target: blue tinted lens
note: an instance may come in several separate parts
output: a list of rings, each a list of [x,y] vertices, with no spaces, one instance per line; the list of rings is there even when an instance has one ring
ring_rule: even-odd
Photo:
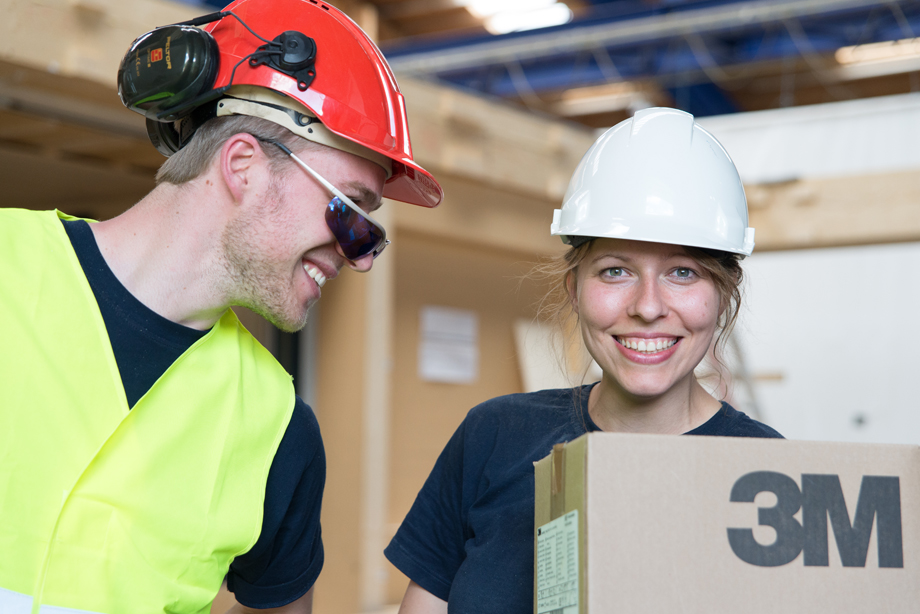
[[[337,196],[328,204],[325,216],[326,222],[342,249],[343,254],[350,260],[356,260],[370,253],[374,252],[383,245],[384,235],[381,229],[344,203]]]

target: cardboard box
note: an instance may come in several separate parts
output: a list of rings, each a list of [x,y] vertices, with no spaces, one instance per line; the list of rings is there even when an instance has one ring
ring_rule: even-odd
[[[544,614],[654,613],[663,614],[920,613],[920,446],[873,445],[709,437],[691,437],[592,433],[554,449],[551,455],[536,464],[535,555],[535,613]]]

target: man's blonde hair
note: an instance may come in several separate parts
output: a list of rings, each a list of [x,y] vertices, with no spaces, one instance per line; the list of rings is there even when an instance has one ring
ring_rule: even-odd
[[[280,142],[296,153],[312,147],[324,147],[321,145],[309,142],[276,123],[260,118],[240,115],[211,118],[195,132],[189,144],[167,159],[159,169],[156,175],[156,184],[166,183],[181,185],[194,179],[204,173],[225,142],[235,134],[247,133],[261,140],[269,139]],[[274,171],[287,157],[280,148],[272,146],[262,148],[270,160]]]

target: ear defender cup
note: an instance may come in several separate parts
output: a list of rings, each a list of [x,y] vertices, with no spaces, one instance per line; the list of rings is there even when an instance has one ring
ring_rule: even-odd
[[[165,156],[169,157],[181,149],[180,141],[180,136],[178,132],[174,127],[173,122],[160,122],[147,118],[146,121],[147,134],[151,142],[158,151]]]
[[[219,67],[219,49],[214,37],[207,31],[187,25],[172,25],[159,28],[145,34],[135,40],[124,57],[119,68],[117,78],[119,97],[126,107],[151,119],[162,121],[172,121],[188,115],[201,103],[201,97],[212,91]]]
[[[176,121],[158,121],[147,117],[146,122],[148,136],[152,143],[159,152],[168,157],[177,152],[189,143],[196,131],[209,120],[216,117],[217,102],[205,103],[195,108],[181,119]]]

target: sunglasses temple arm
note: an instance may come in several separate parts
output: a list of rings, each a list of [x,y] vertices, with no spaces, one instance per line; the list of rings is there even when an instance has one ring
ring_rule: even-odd
[[[279,142],[265,139],[269,142],[277,146],[297,164],[312,176],[316,180],[344,203],[360,215],[368,220],[380,229],[383,233],[385,239],[385,230],[383,226],[362,210],[346,196],[334,186],[310,167],[297,156],[287,147],[283,144]]]
[[[278,142],[274,142],[280,149],[302,168],[334,195],[344,201],[350,200],[330,183],[301,160],[288,148],[284,145]]]

